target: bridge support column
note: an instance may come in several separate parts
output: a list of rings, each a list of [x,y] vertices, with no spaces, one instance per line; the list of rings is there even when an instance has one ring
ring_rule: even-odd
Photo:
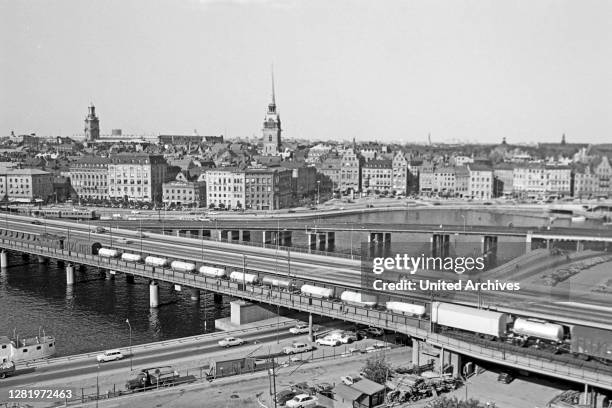
[[[126,275],[126,282],[130,284],[134,284],[135,283],[135,279],[133,275],[127,274]]]
[[[586,382],[584,385],[584,397],[583,404],[585,405],[589,405],[590,398],[589,397],[589,386]]]
[[[526,253],[527,253],[531,252],[532,248],[532,235],[531,233],[527,233],[525,238],[526,246]]]
[[[420,351],[421,341],[413,338],[412,343],[412,364],[418,366],[420,365]]]
[[[38,255],[37,258],[39,264],[43,264],[47,262],[47,258],[43,256]]]
[[[69,263],[66,267],[66,281],[67,285],[73,285],[75,282],[74,267]]]
[[[327,233],[319,233],[317,234],[317,238],[316,245],[317,245],[316,249],[318,250],[325,251],[326,249],[327,241],[326,243]]]
[[[223,301],[223,296],[220,294],[214,294],[213,296],[213,300],[215,304],[221,304]]]
[[[484,236],[482,239],[482,253],[483,253],[488,266],[490,265],[494,265],[496,261],[498,242],[498,236]]]
[[[327,242],[327,251],[333,251],[335,247],[335,232],[327,232],[327,238],[326,236]]]
[[[240,230],[239,233],[239,240],[243,242],[250,242],[251,238],[250,236],[251,232],[248,230]]]
[[[459,354],[454,352],[450,352],[450,363],[452,366],[452,372],[453,378],[460,378],[462,374],[462,356]]]
[[[309,341],[312,342],[314,341],[313,328],[313,320],[312,313],[309,313]]]
[[[450,235],[446,234],[433,234],[431,241],[431,248],[432,256],[444,258],[449,256],[450,250]]]
[[[200,290],[196,288],[191,288],[190,291],[190,298],[192,301],[199,302],[200,298]]]
[[[263,247],[266,247],[266,245],[271,245],[275,243],[275,236],[274,238],[275,231],[263,231],[262,234],[262,241]]]
[[[316,250],[317,247],[316,236],[318,234],[314,233],[308,233],[308,246],[309,250]]]
[[[579,241],[576,241],[576,251],[579,252],[583,251],[584,249],[584,243],[585,242],[577,240]]]
[[[157,283],[158,282],[152,281],[151,282],[149,286],[150,294],[150,308],[157,308],[159,305],[159,287]]]
[[[6,251],[2,251],[1,253],[0,251],[0,267],[3,268],[3,269],[8,267],[8,254]]]
[[[232,230],[228,231],[228,241],[239,241],[240,239],[240,230]]]
[[[212,234],[210,233],[213,232],[209,229],[203,229],[202,232],[202,238],[205,239],[210,239]]]

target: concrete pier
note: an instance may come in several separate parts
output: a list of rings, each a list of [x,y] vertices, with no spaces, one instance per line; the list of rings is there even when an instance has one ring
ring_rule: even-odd
[[[133,275],[127,274],[126,275],[126,282],[132,284],[136,283],[135,282],[135,279]]]
[[[200,290],[196,288],[191,288],[190,292],[190,299],[193,301],[198,302],[200,299]]]
[[[151,282],[149,286],[150,296],[150,308],[157,308],[159,305],[159,287],[157,283],[158,282],[152,281]]]
[[[223,296],[220,294],[214,294],[213,297],[214,303],[217,304],[221,304],[223,301]]]
[[[8,266],[8,254],[6,251],[2,251],[1,253],[0,251],[0,267],[3,268],[7,268]]]
[[[69,263],[66,267],[66,281],[67,285],[73,285],[75,282],[75,278],[74,269],[73,265]]]
[[[37,258],[39,264],[43,264],[47,262],[47,258],[43,256],[38,255]]]

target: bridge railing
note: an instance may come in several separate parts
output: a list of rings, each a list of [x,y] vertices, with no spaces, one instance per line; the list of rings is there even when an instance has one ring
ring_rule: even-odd
[[[262,286],[253,286],[204,276],[157,268],[142,264],[129,263],[118,259],[100,257],[96,255],[81,254],[59,249],[47,248],[28,242],[15,242],[3,238],[0,243],[2,247],[44,256],[50,256],[67,261],[91,265],[137,275],[154,280],[160,280],[269,304],[273,304],[365,325],[380,327],[417,338],[424,339],[428,342],[479,358],[508,363],[528,369],[535,369],[545,374],[568,377],[574,380],[588,382],[595,385],[607,387],[612,383],[612,374],[553,361],[553,355],[548,355],[546,360],[519,353],[503,344],[490,342],[484,344],[475,339],[468,341],[460,340],[447,336],[430,332],[430,321],[391,312],[347,305],[341,302],[328,299],[313,298],[294,293],[281,291]]]

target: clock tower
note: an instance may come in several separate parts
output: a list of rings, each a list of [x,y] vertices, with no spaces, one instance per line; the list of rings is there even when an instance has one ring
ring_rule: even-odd
[[[281,149],[281,124],[280,117],[277,111],[275,100],[274,77],[272,72],[272,99],[270,104],[268,105],[268,109],[264,120],[262,132],[263,136],[263,145],[262,154],[267,156],[279,154]]]
[[[99,120],[95,113],[95,106],[91,103],[89,107],[89,112],[85,119],[85,126],[84,130],[85,136],[85,140],[89,142],[99,139]]]

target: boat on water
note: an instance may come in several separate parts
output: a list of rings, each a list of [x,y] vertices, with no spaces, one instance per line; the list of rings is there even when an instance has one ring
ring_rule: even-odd
[[[28,338],[19,338],[11,339],[6,336],[0,336],[0,363],[5,363],[9,362],[20,363],[49,358],[56,353],[56,341],[54,337],[43,334],[44,335]]]

